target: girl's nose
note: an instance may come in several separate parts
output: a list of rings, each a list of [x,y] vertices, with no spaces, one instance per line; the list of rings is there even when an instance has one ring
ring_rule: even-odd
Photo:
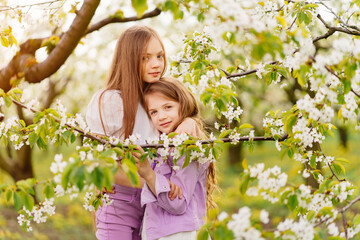
[[[151,66],[152,68],[156,68],[160,67],[161,64],[159,59],[156,57],[154,58],[153,58],[151,62]]]
[[[160,111],[159,114],[158,118],[159,116],[159,120],[166,119],[167,115],[162,111]]]

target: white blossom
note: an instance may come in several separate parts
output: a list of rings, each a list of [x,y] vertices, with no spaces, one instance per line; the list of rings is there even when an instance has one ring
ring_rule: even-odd
[[[265,210],[261,210],[260,214],[260,218],[261,222],[265,224],[269,223],[269,213]]]

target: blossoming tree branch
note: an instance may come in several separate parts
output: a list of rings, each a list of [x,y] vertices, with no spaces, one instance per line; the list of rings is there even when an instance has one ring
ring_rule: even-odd
[[[360,2],[356,0],[341,3],[337,1],[293,1],[273,0],[240,2],[231,0],[193,1],[132,1],[132,7],[138,15],[127,18],[120,9],[114,14],[92,24],[95,10],[102,8],[99,0],[84,0],[81,7],[74,3],[68,12],[75,15],[69,30],[43,38],[31,38],[19,46],[18,51],[0,71],[0,105],[1,109],[0,140],[4,148],[20,149],[37,147],[46,151],[48,145],[76,144],[80,134],[82,142],[66,160],[61,154],[56,155],[50,167],[52,178],[39,179],[35,176],[25,179],[16,179],[16,184],[0,184],[0,193],[19,210],[18,220],[24,231],[31,230],[32,222],[43,222],[55,212],[54,199],[85,192],[84,207],[92,212],[102,204],[109,204],[110,200],[106,194],[94,194],[95,189],[111,188],[114,174],[120,166],[134,185],[140,184],[132,153],[139,136],[132,136],[123,141],[113,137],[98,137],[90,133],[85,122],[79,113],[71,115],[59,100],[49,108],[35,110],[35,100],[24,100],[25,82],[38,83],[52,77],[62,67],[83,38],[111,24],[159,17],[162,12],[169,11],[175,19],[191,18],[195,16],[201,29],[189,28],[183,38],[182,47],[172,59],[170,73],[184,82],[206,109],[216,118],[210,140],[195,139],[191,136],[171,134],[161,135],[160,139],[147,139],[146,151],[142,158],[154,158],[158,147],[161,157],[166,158],[171,154],[176,159],[187,153],[183,168],[192,161],[219,161],[224,142],[238,143],[245,142],[251,151],[257,151],[254,141],[275,141],[274,148],[290,163],[300,162],[303,166],[299,173],[306,183],[288,182],[288,174],[276,166],[267,168],[265,162],[250,166],[244,159],[239,194],[262,198],[271,204],[276,204],[288,209],[291,213],[275,225],[270,220],[277,218],[262,208],[258,218],[249,207],[242,206],[237,213],[230,215],[226,212],[210,214],[208,221],[199,234],[199,239],[208,239],[209,234],[213,239],[320,239],[323,233],[328,239],[349,239],[360,236],[360,215],[352,208],[360,202],[359,188],[346,179],[344,163],[349,162],[341,156],[332,156],[322,149],[323,140],[334,135],[335,126],[344,123],[356,134],[360,129],[359,119],[360,89],[360,26],[358,26]],[[256,109],[256,100],[268,105],[274,97],[274,93],[288,98],[287,104],[280,105],[272,104],[271,109],[261,114],[261,126],[253,129],[259,117],[253,119],[249,117]],[[1,31],[1,42],[4,48],[18,44],[10,26]],[[47,56],[44,61],[37,63],[36,52],[44,46],[47,50]],[[21,21],[21,8],[12,7],[4,12],[17,10],[17,15],[8,14],[10,18]],[[10,168],[9,161],[0,154],[0,167],[5,170]],[[17,108],[18,117],[11,117],[11,108]],[[53,101],[60,93],[52,88],[56,94],[48,97]],[[31,120],[25,121],[24,113],[31,115]],[[42,193],[35,194],[36,187],[43,189]],[[51,5],[67,1],[50,1]],[[63,86],[74,80],[67,78]],[[273,89],[272,95],[265,89]],[[154,10],[148,11],[153,4]]]

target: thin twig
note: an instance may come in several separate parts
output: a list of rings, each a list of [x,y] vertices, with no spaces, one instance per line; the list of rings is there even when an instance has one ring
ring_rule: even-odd
[[[344,221],[342,221],[344,229],[345,237],[347,239],[348,239],[347,224],[346,218],[345,217],[345,213],[343,212],[341,212],[342,216],[342,220]]]
[[[342,212],[344,212],[353,205],[357,202],[360,201],[360,196],[359,196],[353,200],[347,205],[341,209],[339,210]]]
[[[37,3],[25,5],[8,6],[0,6],[0,12],[5,11],[14,10],[20,8],[30,7],[35,6],[48,4],[50,5],[56,2],[59,2],[63,0],[52,0],[54,1],[49,1],[45,2]]]
[[[228,80],[230,78],[236,77],[240,77],[245,76],[250,74],[255,73],[259,70],[257,69],[252,69],[254,70],[249,70],[241,73],[231,74],[228,75],[224,72],[227,76]],[[274,61],[267,64],[271,65],[275,64],[278,62],[276,61]],[[220,69],[220,70],[224,71],[221,69]]]
[[[327,33],[324,34],[313,39],[313,43],[314,43],[322,39],[327,39],[327,38],[335,33],[335,30],[333,29],[329,29]]]
[[[356,92],[352,89],[351,88],[351,92],[353,92],[356,96],[360,98],[360,94]]]

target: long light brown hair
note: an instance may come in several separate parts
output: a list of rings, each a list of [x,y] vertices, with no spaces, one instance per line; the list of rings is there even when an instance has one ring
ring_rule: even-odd
[[[200,136],[196,136],[202,139],[207,139],[207,135],[204,130],[202,122],[200,118],[199,106],[195,98],[191,92],[187,88],[183,83],[176,79],[171,77],[163,77],[158,81],[147,85],[144,90],[144,97],[142,102],[148,114],[149,113],[146,102],[146,95],[154,93],[159,93],[163,95],[167,98],[171,100],[179,103],[179,113],[180,119],[179,124],[186,118],[191,118],[195,120],[197,124],[200,131]],[[213,199],[212,194],[217,187],[216,173],[215,162],[210,162],[207,173],[207,199],[206,203],[208,208],[213,208],[217,206]],[[177,126],[172,130],[174,131]]]
[[[123,124],[122,129],[120,129],[121,134],[124,138],[128,138],[132,134],[135,123],[135,120],[138,104],[142,97],[144,85],[143,77],[144,65],[143,54],[145,54],[150,39],[154,37],[159,41],[163,49],[164,57],[164,68],[161,76],[163,75],[166,69],[166,59],[164,46],[157,32],[151,28],[146,26],[133,26],[124,31],[118,39],[115,51],[109,73],[105,91],[100,95],[100,103],[103,95],[106,90],[120,90],[123,103]],[[100,116],[105,135],[107,135],[105,129],[102,119],[100,104],[99,104]]]

